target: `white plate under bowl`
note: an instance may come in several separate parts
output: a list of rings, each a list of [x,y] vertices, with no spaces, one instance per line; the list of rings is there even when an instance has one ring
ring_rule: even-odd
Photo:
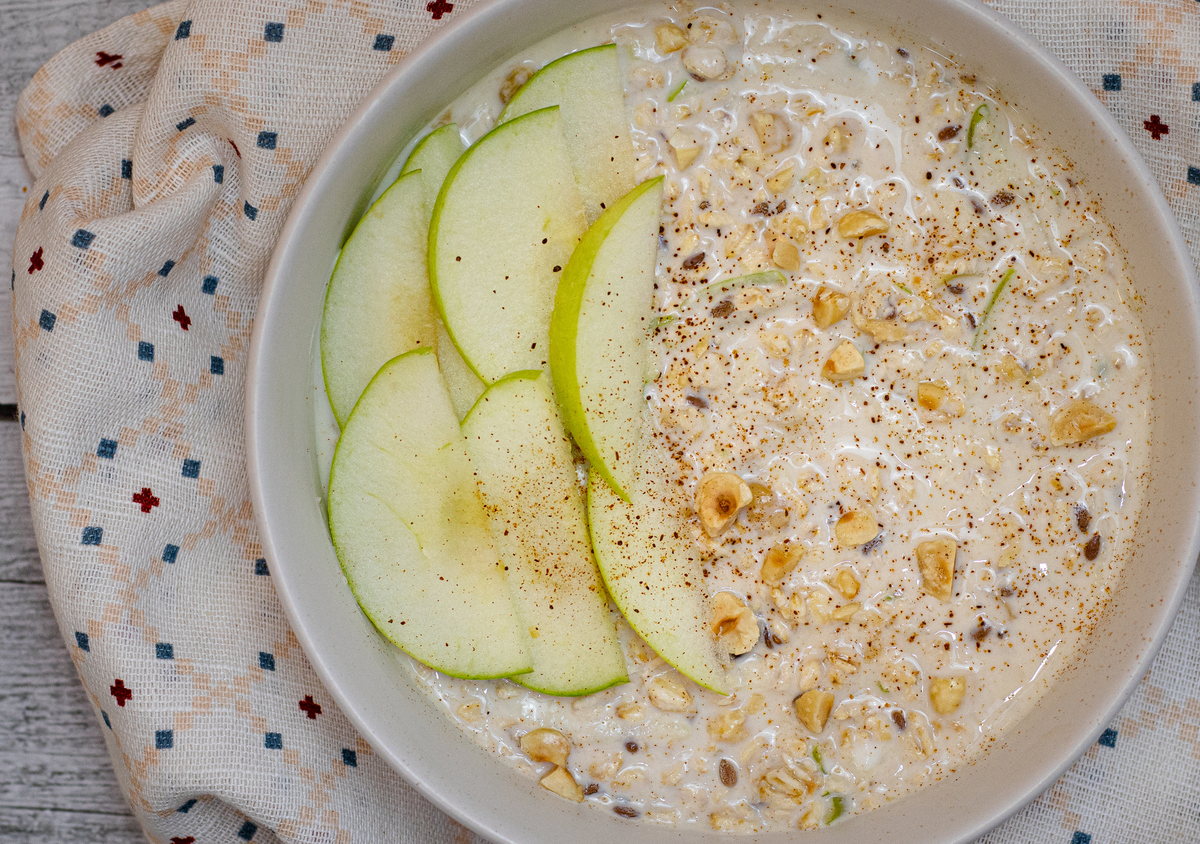
[[[313,372],[324,292],[338,247],[385,173],[415,133],[476,80],[521,50],[580,20],[628,6],[628,0],[498,0],[465,13],[396,67],[355,112],[324,153],[295,203],[266,274],[253,337],[247,398],[248,461],[255,509],[275,586],[300,642],[328,689],[368,742],[426,796],[460,821],[497,842],[536,844],[729,840],[730,834],[697,827],[675,828],[635,822],[557,798],[480,749],[413,685],[397,651],[380,637],[359,610],[339,568],[327,531],[316,455]],[[1196,284],[1183,240],[1151,174],[1108,112],[1073,74],[1007,21],[974,0],[854,0],[858,20],[879,35],[891,28],[964,59],[1070,158],[1104,208],[1146,307],[1141,315],[1149,340],[1153,384],[1151,461],[1143,479],[1149,488],[1132,559],[1114,590],[1111,605],[1089,642],[1032,715],[1010,728],[980,761],[904,799],[813,834],[827,844],[946,844],[971,840],[1011,814],[1051,784],[1110,722],[1147,667],[1180,603],[1200,545],[1200,427],[1194,401],[1200,392]],[[794,831],[751,836],[762,842],[795,841]],[[772,0],[758,9],[788,8]]]

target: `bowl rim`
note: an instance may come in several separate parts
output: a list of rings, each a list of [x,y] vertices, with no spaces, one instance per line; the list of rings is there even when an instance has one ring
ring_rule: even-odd
[[[263,445],[270,437],[262,385],[263,350],[287,279],[288,254],[313,215],[313,199],[329,189],[339,161],[352,152],[388,103],[422,65],[437,64],[440,55],[462,39],[500,25],[517,8],[537,4],[543,0],[493,0],[474,6],[430,35],[391,69],[361,101],[323,149],[292,205],[265,270],[250,346],[244,404],[248,474],[256,521],[265,553],[272,561],[273,582],[289,623],[319,679],[358,732],[407,782],[443,811],[485,837],[505,842],[522,840],[518,832],[489,821],[432,786],[409,762],[394,755],[356,701],[349,698],[338,680],[338,667],[328,660],[323,648],[307,628],[285,564],[279,566],[281,543],[265,514],[271,511],[265,486],[269,470],[262,460]],[[1169,237],[1164,250],[1177,260],[1192,329],[1200,328],[1200,301],[1195,268],[1175,216],[1144,159],[1109,110],[1068,66],[1010,19],[986,5],[968,0],[939,0],[987,31],[995,33],[1022,48],[1023,57],[1039,63],[1053,77],[1047,83],[1059,86],[1084,109],[1099,129],[1113,140],[1156,213],[1158,228]],[[1174,589],[1153,626],[1149,641],[1130,661],[1118,693],[1112,696],[1093,724],[1053,766],[1044,767],[1041,775],[1029,781],[1007,808],[957,834],[952,841],[967,842],[1006,821],[1054,783],[1090,747],[1132,695],[1162,645],[1183,600],[1200,551],[1200,514],[1194,517]],[[542,33],[508,53],[529,47],[550,33]],[[576,22],[595,16],[594,10],[576,15]]]

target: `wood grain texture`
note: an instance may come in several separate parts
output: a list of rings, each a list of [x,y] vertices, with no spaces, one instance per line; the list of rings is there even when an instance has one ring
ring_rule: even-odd
[[[127,813],[106,813],[60,810],[11,808],[0,810],[0,840],[8,844],[46,844],[51,841],[78,844],[129,844],[146,841],[135,819]]]
[[[21,432],[18,422],[5,420],[0,423],[0,515],[0,583],[44,583],[43,575],[32,525],[27,485],[25,481],[21,453]],[[4,665],[5,655],[0,651],[0,666]]]
[[[83,690],[50,609],[44,584],[0,583],[0,616],[6,620],[0,631],[0,651],[3,655],[5,681],[0,686],[0,724],[4,725],[4,737],[0,744],[0,827],[6,808],[29,808],[110,813],[124,810],[123,798],[111,772],[109,759],[96,713]]]
[[[6,679],[0,687],[0,840],[6,844],[132,844],[146,840],[126,806],[109,761],[99,722],[81,686],[50,609],[32,527],[20,453],[20,424],[3,419],[0,423],[0,676]],[[20,156],[12,115],[17,97],[41,64],[76,39],[151,4],[154,0],[0,0],[0,113],[8,125],[0,133],[0,256],[6,269],[12,262],[12,244],[19,216],[33,183]],[[0,404],[16,403],[11,326],[11,295],[7,283],[0,286]]]

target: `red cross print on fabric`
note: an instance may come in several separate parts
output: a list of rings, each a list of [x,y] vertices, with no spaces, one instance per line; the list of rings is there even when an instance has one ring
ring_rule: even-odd
[[[122,679],[117,678],[112,686],[110,686],[110,693],[116,701],[119,707],[124,707],[126,702],[132,699],[133,695],[132,691],[125,686]]]
[[[445,0],[433,0],[426,5],[427,12],[431,12],[433,20],[441,20],[444,14],[450,13],[454,7],[454,3],[445,2]]]
[[[192,321],[190,317],[186,313],[182,305],[180,303],[172,315],[173,320],[179,323],[182,330],[187,331]]]
[[[37,271],[39,271],[44,268],[43,252],[43,248],[39,247],[30,257],[30,265],[28,269],[28,274],[32,274]]]
[[[299,702],[298,706],[307,716],[311,720],[315,720],[317,715],[321,714],[322,710],[320,704],[316,703],[311,695],[306,695],[304,699]]]
[[[1143,125],[1146,131],[1150,132],[1154,140],[1159,140],[1161,136],[1169,134],[1170,129],[1168,125],[1161,122],[1159,114],[1152,114],[1149,120],[1143,121]]]
[[[109,54],[103,51],[98,51],[96,54],[97,57],[95,62],[98,66],[103,67],[111,64],[113,69],[117,69],[123,66],[121,61],[124,57],[119,54]]]
[[[139,504],[142,513],[150,513],[152,508],[160,505],[160,499],[153,495],[151,488],[146,487],[141,489],[140,493],[135,493],[132,497],[133,502]]]

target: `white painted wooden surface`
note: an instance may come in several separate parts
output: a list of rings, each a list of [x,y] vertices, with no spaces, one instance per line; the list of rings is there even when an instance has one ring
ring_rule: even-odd
[[[14,420],[0,417],[0,842],[7,844],[128,844],[145,840],[124,801],[111,767],[97,719],[83,692],[50,609],[30,519],[27,493],[21,464],[19,424]],[[15,228],[31,183],[18,151],[12,115],[17,96],[39,66],[71,41],[148,5],[154,0],[0,0],[0,147],[0,266],[9,267]],[[9,288],[0,283],[0,406],[16,403]]]

